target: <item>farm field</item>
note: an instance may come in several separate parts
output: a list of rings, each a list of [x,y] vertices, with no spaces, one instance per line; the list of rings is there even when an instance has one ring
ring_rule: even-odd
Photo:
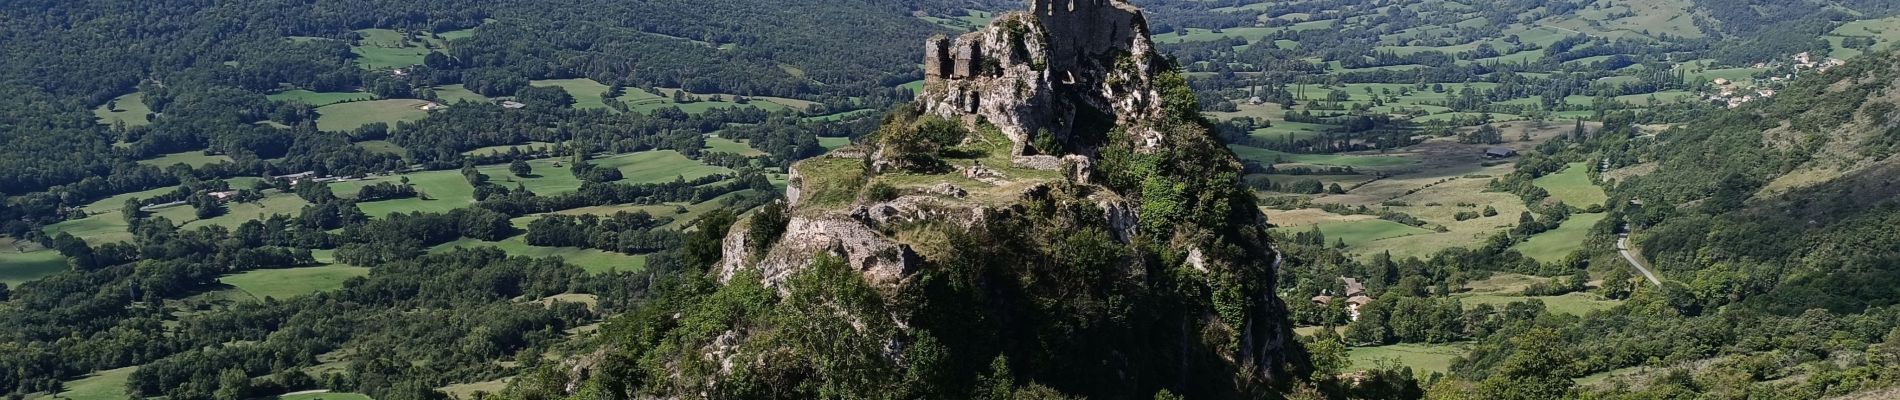
[[[439,170],[378,177],[330,184],[332,189],[339,197],[352,197],[364,186],[385,182],[398,183],[406,176],[419,193],[419,197],[358,203],[359,208],[374,219],[395,212],[445,212],[470,205],[474,202],[474,189],[457,170]],[[622,183],[657,183],[683,178],[689,180],[716,174],[732,173],[730,169],[706,165],[672,150],[660,150],[601,157],[589,160],[593,165],[619,169],[623,175]],[[528,160],[533,172],[529,177],[516,177],[508,169],[508,163],[477,166],[478,171],[490,177],[488,181],[511,188],[518,184],[539,195],[549,195],[569,192],[580,189],[581,182],[566,165],[558,167],[554,164],[568,162],[566,156]]]
[[[569,93],[574,99],[573,108],[582,109],[605,109],[609,108],[602,97],[610,88],[606,85],[588,78],[579,78],[575,79],[539,80],[529,82],[532,86],[543,87],[560,87]],[[626,89],[630,92],[638,90],[632,89]]]
[[[1511,248],[1540,262],[1551,263],[1560,262],[1571,253],[1581,248],[1590,228],[1605,218],[1607,214],[1598,213],[1594,214],[1575,214],[1566,219],[1558,228],[1535,235],[1516,245]]]
[[[363,186],[383,182],[400,183],[402,177],[408,177],[410,185],[417,190],[419,196],[410,198],[358,203],[359,209],[372,218],[381,218],[393,212],[407,213],[412,211],[431,212],[446,212],[454,209],[466,207],[474,202],[474,189],[458,171],[444,170],[440,171],[427,171],[391,176],[383,176],[361,180],[333,183],[329,186],[338,197],[354,197]]]
[[[293,89],[267,95],[269,99],[279,101],[293,101],[316,107],[346,102],[374,100],[375,96],[368,93],[359,91],[345,92],[316,92],[299,89]]]
[[[755,149],[744,143],[733,140],[715,136],[710,136],[706,138],[707,151],[737,154],[747,156],[759,156],[767,154]]]
[[[37,279],[67,270],[68,266],[66,259],[57,252],[30,241],[16,241],[10,238],[0,237],[0,265],[0,283],[9,287],[16,287],[21,283]]]
[[[494,101],[490,97],[483,96],[468,89],[462,84],[449,85],[439,86],[432,88],[439,102],[446,105],[467,101],[480,103]]]
[[[505,153],[514,148],[521,148],[522,150],[539,149],[549,147],[555,143],[534,141],[523,144],[515,145],[509,145],[489,146],[463,152],[462,155],[491,155]]]
[[[1372,369],[1382,361],[1396,361],[1396,364],[1410,367],[1417,376],[1428,376],[1433,373],[1448,373],[1453,359],[1465,355],[1468,349],[1466,344],[1399,344],[1369,347],[1353,347],[1348,350],[1348,357],[1352,362],[1351,369]]]
[[[1578,207],[1587,207],[1591,205],[1603,205],[1607,200],[1607,196],[1602,188],[1591,182],[1587,172],[1590,167],[1585,163],[1571,163],[1561,172],[1540,177],[1532,182],[1537,186],[1543,188],[1553,197],[1562,201],[1566,204]]]
[[[1329,244],[1339,241],[1344,241],[1347,246],[1355,246],[1378,240],[1411,235],[1429,233],[1429,230],[1380,219],[1363,219],[1365,220],[1320,223],[1316,225],[1324,236]],[[1309,231],[1311,226],[1306,227],[1285,227],[1276,229],[1288,234]]]
[[[135,92],[117,97],[107,104],[100,106],[94,110],[95,117],[100,123],[109,125],[122,124],[127,127],[135,127],[147,125],[151,122],[148,119],[153,113],[144,101],[143,93]]]
[[[1384,167],[1405,165],[1414,163],[1414,161],[1394,156],[1367,155],[1327,154],[1296,154],[1239,145],[1228,146],[1241,158],[1266,163],[1287,163],[1363,167]]]
[[[197,168],[206,165],[233,161],[229,156],[221,155],[206,155],[201,151],[190,151],[168,154],[155,158],[137,161],[140,164],[153,166],[162,168],[181,163]]]
[[[55,398],[78,400],[116,400],[129,398],[125,393],[126,383],[129,377],[139,367],[127,367],[101,371],[76,380],[64,382],[65,391],[55,394]]]
[[[220,282],[231,286],[258,299],[268,297],[283,299],[342,288],[343,282],[350,278],[367,275],[369,268],[342,265],[328,265],[307,267],[253,270],[220,278]]]
[[[325,131],[350,131],[367,124],[379,122],[388,124],[392,126],[399,122],[417,121],[427,116],[427,112],[420,109],[427,101],[411,99],[391,99],[333,104],[317,108],[317,129]]]
[[[465,238],[436,246],[429,251],[436,253],[450,251],[459,248],[494,247],[511,255],[535,257],[560,257],[569,263],[580,267],[588,272],[597,274],[617,271],[632,272],[644,269],[646,260],[644,255],[630,255],[593,249],[570,247],[544,247],[525,244],[525,235],[518,235],[501,241],[487,241]]]
[[[372,400],[369,396],[353,393],[323,392],[325,393],[309,393],[277,396],[276,400]]]
[[[410,38],[402,32],[386,29],[363,29],[355,32],[362,37],[350,50],[358,56],[356,61],[359,67],[370,70],[400,68],[422,63],[425,56],[433,50],[446,50],[447,39],[468,36],[472,30],[442,32],[434,35],[425,32],[417,34],[415,38]]]
[[[1517,295],[1467,295],[1463,296],[1455,295],[1467,308],[1483,304],[1489,304],[1495,307],[1501,307],[1510,303],[1523,302],[1535,299],[1542,302],[1550,312],[1582,316],[1592,311],[1611,309],[1622,302],[1607,300],[1590,293],[1570,293],[1565,295],[1555,296],[1532,297]]]

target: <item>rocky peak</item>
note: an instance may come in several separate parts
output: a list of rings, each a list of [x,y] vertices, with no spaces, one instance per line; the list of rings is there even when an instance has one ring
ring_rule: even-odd
[[[1152,85],[1158,61],[1142,12],[1122,0],[1031,0],[1028,11],[1001,15],[986,28],[956,37],[934,37],[925,42],[926,83],[917,100],[924,112],[961,121],[974,127],[979,120],[990,122],[1015,142],[1014,155],[1047,154],[1068,151],[1087,153],[1093,150],[1075,140],[1080,120],[1102,115],[1111,116],[1121,125],[1155,116],[1159,111],[1159,98]],[[1033,149],[1037,133],[1045,131],[1054,137],[1052,141],[1069,149]]]

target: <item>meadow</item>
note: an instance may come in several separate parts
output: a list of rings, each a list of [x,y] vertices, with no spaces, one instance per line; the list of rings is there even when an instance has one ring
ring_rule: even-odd
[[[356,31],[361,38],[350,50],[358,56],[356,62],[361,67],[369,70],[400,68],[422,63],[425,56],[433,50],[446,48],[448,39],[466,37],[472,34],[473,30],[450,31],[432,34],[426,32],[417,34],[415,39],[411,39],[402,32],[386,29],[365,29]]]
[[[1390,362],[1411,368],[1414,374],[1420,376],[1428,376],[1433,373],[1448,373],[1452,360],[1466,354],[1469,345],[1455,343],[1451,344],[1399,344],[1369,347],[1355,347],[1348,349],[1348,359],[1352,361],[1351,369],[1372,369],[1384,362]]]
[[[206,165],[232,161],[231,157],[224,155],[206,155],[200,150],[181,152],[162,155],[156,158],[138,161],[139,164],[163,168],[176,164],[185,164],[195,168]]]
[[[1572,215],[1557,228],[1532,236],[1525,241],[1512,246],[1513,249],[1540,262],[1549,263],[1560,262],[1570,254],[1582,248],[1583,243],[1588,235],[1590,228],[1605,218],[1607,214],[1598,213],[1594,214],[1580,214]]]
[[[1240,145],[1230,145],[1229,147],[1240,158],[1266,163],[1280,164],[1285,163],[1363,167],[1385,167],[1406,165],[1416,162],[1402,157],[1370,155],[1328,154],[1297,154]]]
[[[560,257],[566,262],[580,267],[588,272],[598,274],[616,271],[635,272],[645,269],[646,260],[644,255],[630,255],[593,249],[570,247],[553,247],[533,246],[525,243],[525,235],[519,235],[499,241],[487,241],[465,238],[439,245],[429,250],[435,253],[451,251],[458,248],[494,247],[514,256],[543,257]]]
[[[14,287],[22,283],[68,270],[67,260],[57,252],[30,241],[16,241],[10,238],[0,238],[0,257],[0,285]]]
[[[1353,221],[1325,222],[1310,226],[1296,227],[1284,227],[1275,229],[1288,234],[1311,231],[1312,226],[1317,226],[1329,244],[1344,240],[1347,246],[1357,246],[1378,240],[1411,235],[1430,233],[1431,231],[1395,222],[1379,219],[1364,219]]]
[[[1589,166],[1585,163],[1580,162],[1569,164],[1563,171],[1537,178],[1532,182],[1537,186],[1545,189],[1552,197],[1562,201],[1566,204],[1578,207],[1587,207],[1591,205],[1601,205],[1608,200],[1607,195],[1602,188],[1591,182],[1588,172]]]
[[[368,93],[359,91],[343,92],[316,92],[300,89],[293,89],[270,94],[265,97],[275,101],[293,101],[316,107],[320,107],[338,103],[373,100],[375,96]]]
[[[427,112],[418,108],[428,101],[411,99],[392,99],[384,100],[364,101],[334,104],[316,108],[318,115],[317,128],[324,131],[350,131],[367,124],[379,122],[394,126],[397,122],[415,121],[427,117]]]
[[[341,265],[324,265],[307,267],[253,270],[220,278],[220,282],[233,287],[258,299],[271,298],[282,299],[338,289],[343,286],[344,281],[354,277],[364,276],[369,273],[369,268]]]
[[[52,396],[59,399],[84,400],[119,400],[128,398],[124,391],[130,375],[139,367],[126,367],[102,371],[62,384],[67,390]]]
[[[109,125],[122,124],[127,127],[135,127],[147,125],[151,122],[148,119],[153,113],[144,101],[143,93],[137,91],[117,97],[107,104],[94,109],[95,118],[101,123]]]

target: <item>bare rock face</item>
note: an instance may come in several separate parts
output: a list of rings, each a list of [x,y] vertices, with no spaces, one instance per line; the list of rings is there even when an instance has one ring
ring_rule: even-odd
[[[1030,0],[1030,11],[1003,15],[985,29],[955,38],[935,37],[926,42],[926,83],[917,100],[925,112],[973,123],[979,117],[996,126],[1015,142],[1014,154],[1020,155],[1039,130],[1046,130],[1062,143],[1073,135],[1079,113],[1090,112],[1111,115],[1121,122],[1144,119],[1159,113],[1159,97],[1151,82],[1158,64],[1144,16],[1139,10],[1120,0]]]

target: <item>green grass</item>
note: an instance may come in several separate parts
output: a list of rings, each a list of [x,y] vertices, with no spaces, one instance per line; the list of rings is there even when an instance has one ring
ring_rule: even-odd
[[[15,242],[9,238],[0,239],[0,283],[13,288],[21,283],[64,272],[68,267],[66,259],[54,250],[44,248],[33,242]]]
[[[587,249],[571,247],[552,247],[532,246],[525,243],[524,235],[518,235],[498,242],[484,241],[466,238],[436,246],[430,252],[444,252],[459,248],[495,247],[511,255],[535,257],[560,257],[568,263],[578,266],[590,273],[604,273],[614,271],[639,271],[644,269],[646,260],[644,255],[630,255],[593,249]]]
[[[180,163],[186,164],[195,168],[206,165],[233,161],[230,157],[223,155],[206,155],[201,151],[188,151],[168,154],[156,158],[138,161],[139,164],[153,166],[161,168]]]
[[[626,154],[589,160],[599,166],[619,169],[624,177],[623,182],[636,183],[650,183],[671,181],[678,178],[690,180],[710,175],[731,173],[731,170],[723,167],[710,166],[688,158],[675,151],[669,150],[660,150]]]
[[[544,142],[535,141],[517,145],[507,145],[489,146],[463,152],[463,155],[490,155],[506,153],[512,148],[518,147],[525,151],[536,149],[545,148],[554,144],[550,142]]]
[[[151,122],[147,119],[152,113],[149,107],[144,102],[142,92],[133,92],[116,98],[106,105],[102,105],[94,110],[94,115],[100,123],[109,125],[122,123],[127,127],[134,127],[147,125]]]
[[[820,145],[828,150],[846,146],[851,143],[849,137],[819,137],[818,141]]]
[[[748,156],[754,156],[765,155],[766,153],[755,149],[744,143],[715,136],[710,136],[706,138],[706,150],[712,152],[719,152],[737,154]]]
[[[407,157],[407,149],[386,140],[373,140],[354,143],[355,146],[373,152],[397,155],[398,156]]]
[[[266,96],[271,100],[278,101],[293,101],[317,107],[346,102],[374,100],[375,95],[359,91],[345,92],[315,92],[307,90],[295,89],[271,94]]]
[[[466,88],[461,84],[440,86],[433,88],[437,99],[443,104],[453,104],[465,101],[470,102],[484,103],[493,101],[492,99],[474,92]]]
[[[1356,347],[1348,349],[1348,357],[1352,362],[1352,369],[1359,370],[1376,368],[1380,360],[1396,360],[1397,364],[1410,367],[1415,375],[1427,376],[1434,372],[1447,373],[1453,359],[1463,355],[1467,352],[1466,344],[1400,344],[1370,347]]]
[[[318,115],[317,128],[324,131],[350,131],[367,124],[378,122],[389,124],[393,128],[398,122],[417,121],[427,116],[427,112],[417,108],[427,101],[411,99],[392,99],[334,104],[317,108]]]
[[[410,185],[416,188],[421,196],[410,198],[358,203],[358,207],[367,215],[373,218],[382,218],[393,212],[405,213],[415,211],[439,213],[469,206],[474,203],[473,188],[459,172],[454,170],[420,172],[393,176],[384,176],[365,180],[334,183],[330,185],[333,191],[340,197],[354,197],[361,187],[382,182],[400,183],[401,177],[409,177]]]
[[[227,203],[228,212],[223,215],[207,219],[196,219],[194,210],[189,206],[172,207],[156,214],[165,216],[180,224],[181,229],[195,229],[203,226],[216,225],[228,228],[234,228],[247,221],[264,219],[272,215],[297,215],[308,202],[293,194],[274,192],[266,193],[265,198],[253,203]]]
[[[1420,234],[1432,233],[1431,231],[1395,222],[1379,219],[1370,219],[1366,220],[1327,222],[1316,224],[1326,239],[1329,245],[1342,240],[1349,246],[1355,246],[1382,239]],[[1288,234],[1311,231],[1312,226],[1277,228],[1276,229]]]
[[[1591,205],[1600,205],[1607,201],[1607,196],[1603,189],[1590,181],[1587,163],[1578,162],[1569,164],[1563,171],[1537,178],[1533,183],[1537,186],[1545,189],[1553,197],[1569,205],[1580,207],[1587,207]]]
[[[1288,163],[1364,167],[1383,167],[1407,165],[1416,162],[1402,157],[1389,156],[1323,154],[1296,154],[1239,145],[1230,145],[1229,148],[1235,152],[1240,158],[1267,163]]]
[[[425,33],[418,35],[419,40],[407,40],[401,32],[387,29],[365,29],[356,31],[363,38],[350,50],[357,55],[356,63],[361,67],[367,69],[386,69],[406,67],[422,63],[425,56],[430,53],[430,45],[440,50],[445,44],[443,40],[431,38]]]
[[[1185,35],[1173,32],[1154,35],[1154,43],[1179,43],[1212,41],[1230,37],[1237,37],[1242,38],[1249,42],[1256,42],[1268,35],[1285,28],[1247,27],[1225,28],[1219,32],[1214,32],[1208,29],[1198,28],[1185,28]]]
[[[573,79],[543,80],[530,81],[531,85],[539,87],[560,87],[569,93],[575,101],[572,107],[579,109],[605,109],[609,108],[601,96],[609,90],[609,86],[587,78]]]
[[[324,393],[312,393],[278,396],[277,400],[372,400],[369,396],[355,393],[345,393],[328,392]]]
[[[342,265],[327,265],[310,267],[255,270],[220,278],[219,281],[260,299],[267,297],[283,299],[342,288],[344,281],[350,278],[368,275],[369,268]]]
[[[138,367],[126,367],[98,372],[80,379],[64,382],[64,386],[67,390],[59,393],[54,397],[63,399],[82,400],[106,400],[127,399],[131,396],[125,395],[126,385],[130,374],[136,371]]]
[[[1598,213],[1594,214],[1580,214],[1572,215],[1557,228],[1531,237],[1527,241],[1513,245],[1513,249],[1540,262],[1549,263],[1561,262],[1565,257],[1581,248],[1590,228],[1605,218],[1607,214]]]
[[[1607,300],[1590,293],[1571,293],[1559,296],[1531,297],[1516,295],[1482,294],[1468,295],[1455,295],[1462,303],[1467,308],[1483,304],[1490,304],[1498,308],[1510,303],[1527,301],[1531,299],[1536,299],[1542,301],[1550,312],[1554,313],[1576,315],[1584,315],[1591,311],[1611,309],[1622,302]]]

